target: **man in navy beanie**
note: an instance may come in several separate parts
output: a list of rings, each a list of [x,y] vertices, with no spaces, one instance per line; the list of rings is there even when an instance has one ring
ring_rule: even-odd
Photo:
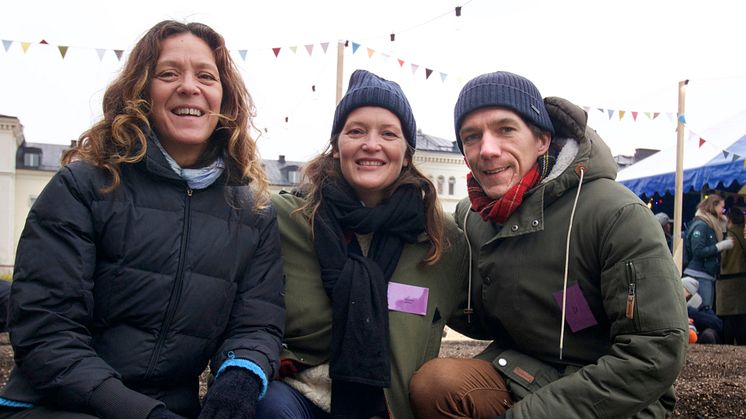
[[[455,105],[454,117],[456,138],[471,172],[467,175],[468,197],[459,203],[455,216],[470,244],[472,257],[471,283],[464,292],[463,316],[448,325],[473,338],[493,341],[476,359],[439,358],[427,362],[411,379],[410,397],[418,418],[489,417],[527,418],[664,417],[671,414],[676,403],[672,385],[684,363],[687,344],[687,318],[680,278],[654,214],[630,191],[615,181],[617,166],[604,142],[587,124],[587,113],[569,101],[554,97],[543,99],[535,85],[525,77],[506,72],[495,72],[476,77],[464,86]]]

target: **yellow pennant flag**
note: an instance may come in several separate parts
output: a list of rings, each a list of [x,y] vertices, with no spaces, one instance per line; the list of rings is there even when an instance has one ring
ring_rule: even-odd
[[[60,45],[58,48],[63,59],[65,58],[66,53],[68,49],[68,46],[64,46]]]
[[[26,53],[30,45],[30,43],[28,42],[21,42],[22,49],[24,53]]]
[[[619,112],[619,119],[622,120],[626,112],[627,111],[621,110]]]

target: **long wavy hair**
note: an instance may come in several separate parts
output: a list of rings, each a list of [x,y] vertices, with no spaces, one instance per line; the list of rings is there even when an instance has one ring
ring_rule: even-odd
[[[705,213],[711,214],[715,216],[719,219],[723,217],[723,213],[718,213],[715,208],[720,202],[724,202],[724,198],[722,196],[712,193],[714,194],[710,194],[697,205],[697,209]]]
[[[396,181],[384,191],[385,200],[389,198],[398,188],[404,185],[414,185],[423,191],[425,211],[426,231],[431,242],[431,247],[422,262],[427,265],[435,264],[440,258],[447,245],[444,233],[444,217],[434,184],[416,168],[413,163],[414,149],[408,146],[405,155],[410,163],[402,169]],[[333,152],[338,149],[339,134],[337,133],[330,139],[330,144],[324,152],[307,163],[304,168],[300,189],[305,195],[305,203],[297,210],[308,215],[313,226],[317,212],[323,198],[322,186],[325,181],[346,182],[343,176],[339,160],[333,157]]]
[[[183,23],[167,19],[153,26],[135,45],[121,73],[108,87],[103,97],[103,118],[80,136],[76,146],[65,153],[61,163],[66,164],[74,160],[83,160],[105,170],[111,179],[111,183],[102,191],[111,192],[120,185],[120,165],[136,163],[145,157],[147,149],[147,133],[151,128],[150,113],[151,109],[150,86],[161,50],[163,40],[178,34],[190,33],[206,42],[214,54],[223,91],[218,124],[209,141],[207,148],[199,160],[210,161],[219,155],[223,155],[228,182],[252,185],[254,208],[258,209],[268,206],[268,182],[259,157],[256,144],[249,131],[254,127],[255,105],[225,45],[223,37],[208,26],[200,23]]]

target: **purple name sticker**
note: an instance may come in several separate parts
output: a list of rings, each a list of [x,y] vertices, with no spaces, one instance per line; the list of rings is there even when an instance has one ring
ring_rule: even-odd
[[[585,298],[577,282],[567,288],[566,309],[565,318],[573,333],[580,331],[589,327],[597,325],[597,321],[593,315]],[[562,289],[553,293],[554,298],[561,310],[562,304]]]
[[[427,313],[427,305],[429,294],[429,289],[427,288],[409,285],[393,282],[389,282],[387,294],[389,310],[415,314],[423,316]]]

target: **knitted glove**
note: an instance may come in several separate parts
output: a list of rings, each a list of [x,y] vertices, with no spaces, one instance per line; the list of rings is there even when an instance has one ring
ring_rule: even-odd
[[[168,409],[163,405],[159,405],[151,411],[147,418],[148,419],[187,419],[173,412]]]
[[[211,387],[205,397],[199,419],[224,419],[253,418],[255,413],[255,405],[262,389],[261,380],[253,373],[245,368],[237,367],[229,367],[220,374]]]
[[[734,243],[732,239],[728,238],[716,243],[716,247],[718,251],[718,252],[722,252],[724,250],[728,250],[733,248],[734,247]]]

